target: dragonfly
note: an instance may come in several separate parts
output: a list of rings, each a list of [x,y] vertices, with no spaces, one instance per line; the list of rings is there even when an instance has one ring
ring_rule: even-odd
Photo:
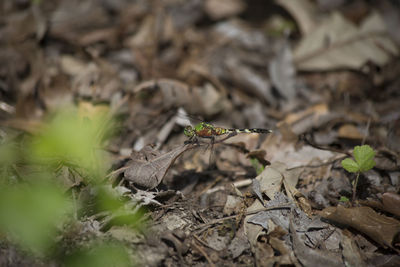
[[[211,139],[212,143],[215,141],[216,137],[221,136],[225,136],[219,143],[229,138],[241,133],[251,133],[268,134],[272,132],[272,130],[259,128],[255,128],[241,129],[231,128],[231,129],[213,126],[212,124],[204,122],[200,122],[194,126],[186,126],[184,129],[184,134],[189,138],[189,142],[193,141],[197,142],[199,138],[207,138]]]

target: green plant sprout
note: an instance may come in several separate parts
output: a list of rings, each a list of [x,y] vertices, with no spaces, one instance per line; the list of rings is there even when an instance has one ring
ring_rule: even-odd
[[[251,158],[250,161],[251,165],[253,166],[256,171],[256,174],[259,175],[263,170],[264,172],[264,167],[257,158]]]
[[[368,145],[364,145],[360,146],[356,146],[353,151],[353,156],[355,160],[348,158],[342,160],[341,164],[344,169],[351,173],[356,173],[356,178],[353,184],[353,201],[355,200],[356,190],[360,173],[365,172],[371,169],[375,166],[376,162],[374,161],[375,151]]]

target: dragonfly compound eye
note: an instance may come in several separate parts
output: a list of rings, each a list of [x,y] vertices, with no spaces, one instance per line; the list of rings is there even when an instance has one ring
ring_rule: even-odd
[[[184,134],[189,137],[195,136],[194,135],[194,130],[192,126],[186,126],[184,130]]]

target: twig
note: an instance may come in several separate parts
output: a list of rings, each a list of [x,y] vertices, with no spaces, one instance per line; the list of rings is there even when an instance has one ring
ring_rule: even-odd
[[[300,136],[300,140],[302,140],[307,144],[317,149],[323,150],[336,152],[339,153],[344,154],[351,157],[351,154],[347,151],[345,151],[338,149],[326,147],[321,146],[316,144],[310,140],[309,140],[305,134],[304,134]]]
[[[200,229],[199,233],[203,232],[205,230],[209,227],[215,224],[231,219],[236,218],[236,216],[240,215],[242,214],[235,214],[233,215],[217,219],[215,219],[202,225],[198,226],[195,230]],[[277,209],[290,209],[292,206],[292,204],[288,203],[280,205],[277,206],[267,207],[260,209],[243,213],[243,215],[247,216],[250,215],[263,211],[265,211]]]
[[[219,186],[211,188],[207,187],[205,190],[204,189],[200,195],[204,194],[210,194],[219,191],[225,190],[227,189],[226,185],[221,185],[223,186]],[[239,188],[251,185],[252,183],[252,179],[244,179],[246,180],[242,180],[231,183],[231,185],[235,187],[235,188]]]
[[[112,179],[113,177],[118,175],[123,172],[130,167],[129,165],[127,166],[125,166],[111,172],[106,176],[107,178]]]
[[[201,240],[199,236],[195,234],[193,234],[193,237],[204,246],[214,250],[216,250],[210,246],[205,242],[202,240]]]
[[[193,242],[192,243],[192,244],[206,259],[211,267],[215,267],[214,263],[212,261],[205,251],[199,246],[195,244],[197,243]]]
[[[291,170],[299,168],[318,168],[323,166],[332,164],[333,163],[338,160],[342,160],[346,158],[348,156],[341,156],[341,157],[325,162],[320,164],[314,165],[301,165],[285,169],[287,170]]]

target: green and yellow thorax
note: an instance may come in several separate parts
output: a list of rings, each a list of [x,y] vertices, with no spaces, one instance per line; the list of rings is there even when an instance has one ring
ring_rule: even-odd
[[[200,137],[210,137],[215,136],[222,135],[228,132],[228,130],[220,127],[216,127],[208,123],[203,122],[196,124],[194,127],[190,126],[185,127],[184,134],[189,137],[197,136]]]

